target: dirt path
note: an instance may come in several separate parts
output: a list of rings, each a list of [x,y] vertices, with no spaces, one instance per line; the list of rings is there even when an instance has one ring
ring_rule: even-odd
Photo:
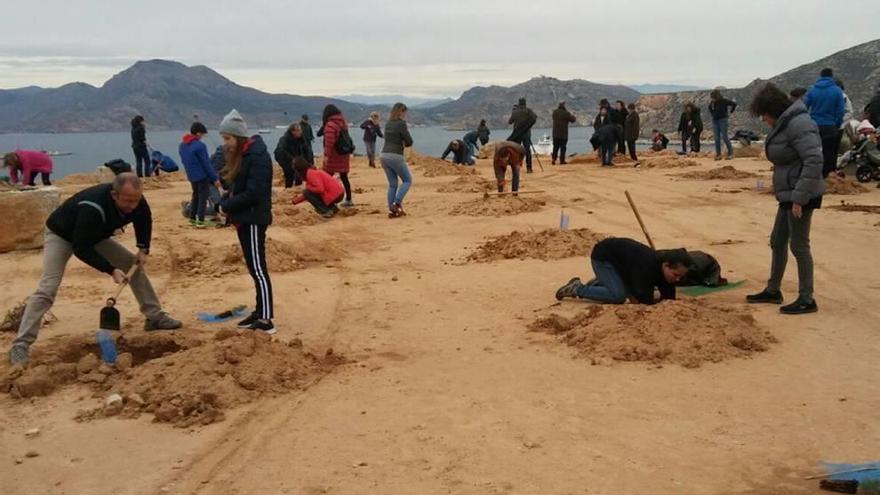
[[[464,262],[467,255],[490,236],[554,227],[564,205],[574,227],[608,235],[641,237],[622,192],[631,190],[658,246],[700,248],[716,254],[731,279],[748,279],[743,288],[706,297],[719,304],[739,304],[744,294],[761,287],[769,266],[768,236],[774,212],[773,197],[750,190],[737,194],[712,193],[712,187],[754,187],[755,179],[721,182],[680,180],[659,169],[601,169],[590,165],[573,165],[524,176],[524,188],[546,190],[540,211],[509,216],[449,216],[450,208],[480,195],[436,191],[456,177],[425,178],[417,171],[406,218],[393,222],[372,210],[384,211],[384,176],[358,162],[351,182],[370,191],[355,197],[359,214],[297,229],[270,228],[270,237],[319,255],[329,243],[342,256],[274,276],[280,340],[299,338],[317,355],[329,348],[351,360],[304,391],[267,398],[229,412],[225,422],[188,430],[150,423],[148,418],[73,422],[76,409],[91,407],[100,399],[76,385],[48,397],[22,401],[0,394],[0,478],[7,493],[289,493],[293,494],[406,493],[651,493],[655,494],[716,493],[756,494],[817,493],[816,484],[800,480],[824,461],[866,462],[874,459],[880,434],[873,420],[880,402],[875,376],[878,269],[869,262],[879,240],[872,215],[824,209],[814,217],[813,243],[820,314],[785,319],[768,307],[757,308],[755,319],[781,341],[766,352],[691,369],[635,363],[591,364],[551,336],[527,331],[528,324],[555,304],[553,292],[573,275],[589,276],[585,258],[508,260],[488,263]],[[252,301],[250,281],[244,274],[186,280],[161,271],[153,278],[168,308],[191,324],[194,311]],[[54,310],[60,319],[41,336],[89,332],[94,323],[94,294],[108,284],[81,266],[70,273]],[[183,227],[175,206],[186,193],[183,183],[150,193],[157,220],[156,237],[166,236],[156,259],[186,242],[221,247],[233,241],[231,231],[194,232]],[[31,291],[39,272],[39,253],[0,256],[0,274],[10,283],[0,302],[9,305]],[[766,176],[767,163],[738,158],[735,168]],[[797,291],[793,260],[783,289],[790,298]],[[552,310],[571,314],[585,306],[568,301]],[[874,190],[857,198],[863,205],[880,203]],[[190,331],[209,334],[214,327],[195,323]],[[135,320],[136,308],[127,300],[121,310]],[[38,438],[24,438],[25,430],[41,427]],[[483,177],[492,177],[486,161],[477,165]],[[24,458],[27,450],[38,450],[40,457]],[[700,169],[709,171],[715,163],[703,160]],[[741,243],[710,246],[730,239]]]

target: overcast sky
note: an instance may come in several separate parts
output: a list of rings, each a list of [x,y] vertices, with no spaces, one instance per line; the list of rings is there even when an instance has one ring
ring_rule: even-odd
[[[876,0],[708,1],[684,0],[551,1],[487,0],[338,1],[334,0],[169,1],[89,0],[3,0],[3,19],[0,31],[0,87],[55,86],[76,80],[98,85],[139,59],[164,58],[213,68],[238,83],[268,91],[301,94],[393,93],[417,96],[457,96],[472,85],[513,84],[538,75],[626,84],[665,83],[736,87],[759,77],[767,77],[879,36],[880,3]]]

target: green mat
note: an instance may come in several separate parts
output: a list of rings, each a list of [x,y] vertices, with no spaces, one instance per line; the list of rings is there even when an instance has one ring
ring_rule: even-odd
[[[692,297],[697,297],[712,293],[735,289],[747,282],[744,280],[734,282],[728,283],[727,285],[715,287],[695,286],[679,287],[678,290],[685,295]]]

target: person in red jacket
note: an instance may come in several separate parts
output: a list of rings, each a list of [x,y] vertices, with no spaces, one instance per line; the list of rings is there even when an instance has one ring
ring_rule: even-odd
[[[21,173],[21,186],[33,186],[38,172],[41,176],[42,184],[47,186],[52,185],[49,178],[53,168],[53,163],[51,157],[44,152],[39,151],[19,150],[14,151],[3,156],[4,166],[9,168],[11,182],[15,184],[19,182],[19,173]]]
[[[340,204],[344,207],[353,207],[351,187],[348,176],[350,169],[350,154],[339,154],[335,146],[343,131],[348,132],[348,127],[342,112],[334,104],[330,104],[325,107],[323,114],[323,139],[324,159],[323,170],[332,176],[338,173],[345,192],[345,201]]]
[[[301,157],[297,157],[294,163],[294,169],[299,177],[305,177],[305,187],[302,194],[293,199],[294,205],[307,201],[312,205],[319,214],[326,218],[332,218],[339,211],[336,205],[342,201],[344,194],[344,190],[341,184],[325,171],[317,169]]]

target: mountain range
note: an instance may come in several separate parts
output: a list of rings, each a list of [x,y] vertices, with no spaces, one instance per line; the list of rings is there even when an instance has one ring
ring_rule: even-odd
[[[133,115],[144,115],[151,129],[185,129],[195,118],[210,125],[219,122],[231,108],[239,109],[253,129],[291,123],[305,113],[318,122],[324,106],[331,103],[337,105],[351,122],[359,122],[375,110],[387,115],[389,101],[400,95],[389,95],[385,98],[349,96],[364,101],[360,103],[340,98],[269,93],[239,85],[206,66],[188,66],[174,61],[150,60],[138,62],[114,76],[100,87],[82,83],[72,83],[56,88],[29,87],[0,91],[0,132],[81,132],[127,130]],[[541,76],[510,87],[494,86],[470,88],[457,99],[444,101],[413,101],[407,120],[416,125],[442,125],[458,129],[472,128],[483,118],[494,128],[505,128],[513,104],[523,96],[538,116],[538,126],[549,127],[551,111],[563,100],[577,117],[579,126],[590,124],[601,98],[636,103],[642,115],[643,136],[654,127],[671,133],[676,127],[685,102],[692,101],[701,107],[708,129],[708,90],[681,91],[658,94],[644,94],[631,87],[596,83],[581,79],[567,81]],[[874,40],[836,53],[768,79],[786,89],[813,84],[822,67],[831,67],[846,84],[846,90],[858,113],[874,92],[880,77],[880,40]],[[732,117],[731,128],[762,129],[762,123],[747,115],[747,107],[755,90],[767,81],[757,79],[743,88],[724,90],[724,94],[741,105]],[[642,92],[654,92],[663,89],[657,85],[641,85]]]

